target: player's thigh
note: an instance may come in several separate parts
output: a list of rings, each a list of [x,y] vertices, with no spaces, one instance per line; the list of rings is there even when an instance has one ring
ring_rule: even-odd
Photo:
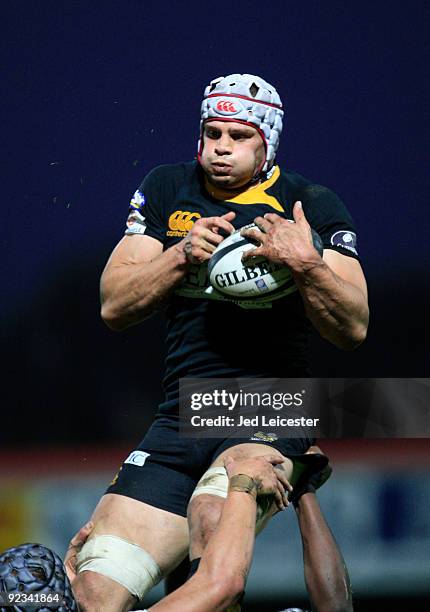
[[[102,497],[93,514],[92,520],[95,526],[90,538],[100,535],[111,535],[120,537],[140,547],[152,557],[159,567],[163,575],[178,565],[187,553],[189,538],[188,527],[186,518],[126,496],[114,494],[107,494]]]
[[[271,446],[265,444],[247,443],[242,443],[224,449],[214,460],[211,465],[211,468],[224,466],[224,461],[226,457],[231,456],[236,459],[243,459],[257,457],[265,455],[272,455],[281,457],[283,459],[283,463],[276,467],[283,469],[287,478],[290,479],[293,472],[293,462],[282,454],[279,450]]]
[[[208,471],[201,478],[191,498],[188,508],[188,519],[190,530],[190,559],[199,556],[215,530],[220,518],[224,502],[228,489],[228,480],[224,465],[225,458],[231,456],[237,459],[242,459],[256,457],[264,455],[274,455],[283,459],[283,463],[275,467],[284,471],[287,478],[291,478],[293,471],[293,464],[291,460],[283,455],[278,449],[265,444],[245,443],[236,444],[229,446],[227,441],[225,446],[213,461]],[[277,513],[278,509],[272,495],[259,497],[258,503],[256,531],[260,532],[273,515]]]

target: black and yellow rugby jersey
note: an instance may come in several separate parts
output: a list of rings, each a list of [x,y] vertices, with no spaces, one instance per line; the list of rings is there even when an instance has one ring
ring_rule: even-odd
[[[305,313],[302,299],[298,291],[283,298],[256,307],[251,301],[235,302],[212,291],[207,278],[207,265],[190,265],[187,276],[173,296],[167,309],[167,350],[165,378],[163,382],[166,399],[160,407],[161,414],[177,412],[178,380],[182,377],[308,377],[308,351],[310,323]],[[157,167],[147,175],[131,201],[126,234],[137,233],[147,235],[160,241],[166,249],[183,239],[198,218],[220,215],[233,211],[237,214],[232,224],[236,229],[253,222],[255,218],[271,211],[291,220],[293,203],[300,200],[309,223],[321,236],[324,247],[358,259],[354,224],[347,210],[336,194],[327,188],[312,183],[297,173],[274,167],[264,182],[229,200],[221,200],[209,195],[204,186],[204,174],[197,161]]]

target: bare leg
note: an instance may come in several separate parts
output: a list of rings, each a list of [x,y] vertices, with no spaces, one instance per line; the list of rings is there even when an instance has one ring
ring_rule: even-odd
[[[101,499],[92,516],[94,527],[89,539],[97,535],[110,535],[117,536],[136,544],[145,550],[152,557],[159,567],[164,577],[177,566],[187,554],[188,546],[188,531],[187,522],[185,518],[121,495],[107,494]],[[73,582],[74,595],[82,612],[126,612],[134,606],[136,600],[125,587],[113,580],[93,571],[82,571]]]
[[[224,503],[224,498],[215,495],[207,494],[200,494],[191,500],[188,509],[188,519],[190,531],[190,560],[201,557],[206,545],[217,526],[219,521]],[[232,456],[238,458],[254,457],[268,454],[282,456],[279,451],[267,445],[246,443],[228,449],[219,455],[210,467],[223,467],[225,456]],[[284,458],[284,463],[277,467],[284,469],[288,479],[291,479],[293,471],[293,464],[288,458]],[[273,503],[265,518],[265,524],[277,511],[276,507]]]

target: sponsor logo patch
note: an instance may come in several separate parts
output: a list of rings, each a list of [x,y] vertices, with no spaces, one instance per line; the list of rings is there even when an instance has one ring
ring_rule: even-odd
[[[340,230],[333,234],[330,240],[332,245],[341,247],[352,252],[357,255],[356,245],[357,241],[356,234],[353,232],[344,230]]]
[[[130,202],[130,208],[134,209],[139,210],[144,206],[145,202],[145,197],[143,193],[139,190],[136,190]]]
[[[127,219],[126,224],[126,228],[125,235],[140,234],[144,234],[146,229],[145,219],[136,208],[135,210],[132,209]]]
[[[216,109],[220,114],[225,115],[233,115],[238,113],[242,110],[242,106],[237,102],[232,102],[231,100],[221,99],[216,103]]]
[[[146,460],[150,455],[150,454],[143,451],[136,450],[131,453],[130,454],[124,462],[124,464],[129,464],[141,467],[143,466]]]
[[[273,433],[256,432],[250,439],[253,440],[257,441],[272,442],[276,441],[278,438],[277,434]]]
[[[197,219],[201,218],[201,214],[197,212],[194,212],[177,210],[170,215],[168,222],[169,229],[166,233],[167,236],[182,237],[186,236],[193,226]]]
[[[268,287],[264,279],[260,278],[260,279],[255,280],[255,284],[260,291],[264,291],[268,289]]]

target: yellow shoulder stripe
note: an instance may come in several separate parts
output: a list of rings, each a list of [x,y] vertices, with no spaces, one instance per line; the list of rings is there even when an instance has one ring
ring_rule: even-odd
[[[238,204],[243,204],[245,205],[250,204],[263,203],[268,205],[278,211],[284,212],[284,209],[280,202],[273,196],[266,193],[266,190],[272,186],[280,176],[280,171],[279,166],[276,166],[272,176],[267,180],[230,199],[225,200]]]

